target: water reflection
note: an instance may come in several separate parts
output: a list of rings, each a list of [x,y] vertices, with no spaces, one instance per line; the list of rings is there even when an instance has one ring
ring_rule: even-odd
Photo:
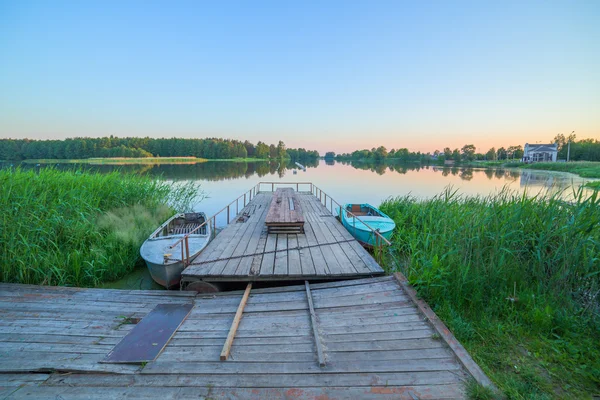
[[[315,160],[304,164],[307,168],[306,172],[292,162],[208,162],[193,164],[158,164],[100,165],[74,164],[24,165],[24,168],[44,168],[49,166],[61,169],[81,168],[101,172],[119,171],[150,175],[173,181],[194,181],[199,183],[209,196],[201,205],[206,212],[216,211],[260,181],[313,182],[339,201],[379,203],[385,198],[409,194],[422,198],[432,197],[442,192],[446,187],[451,186],[466,195],[493,193],[507,187],[511,190],[524,191],[533,195],[541,191],[558,192],[572,186],[577,188],[588,180],[573,175],[550,172],[504,168],[487,169],[467,167],[393,163],[379,163],[352,161]],[[10,167],[9,163],[0,166]]]
[[[169,180],[176,181],[198,180],[207,181],[215,181],[232,180],[242,178],[250,178],[255,176],[261,178],[267,176],[282,178],[294,170],[301,171],[299,167],[291,161],[283,162],[269,162],[265,161],[249,162],[226,162],[213,162],[165,164],[66,164],[56,163],[38,165],[32,164],[21,164],[21,168],[55,168],[62,170],[80,169],[105,173],[116,171],[162,177]],[[306,161],[303,165],[309,168],[319,167],[319,160]],[[0,164],[0,168],[15,167],[12,163]]]

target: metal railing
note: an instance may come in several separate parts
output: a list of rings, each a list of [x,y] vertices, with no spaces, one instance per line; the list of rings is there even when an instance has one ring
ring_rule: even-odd
[[[216,219],[221,213],[226,213],[227,225],[232,221],[231,212],[235,202],[235,212],[233,220],[240,214],[240,201],[242,204],[242,209],[247,206],[258,193],[263,192],[268,192],[269,186],[271,193],[275,191],[277,187],[281,186],[290,187],[295,187],[298,193],[302,188],[305,193],[309,192],[317,197],[322,205],[330,211],[333,216],[338,216],[342,221],[342,211],[353,217],[354,230],[356,227],[356,220],[369,229],[374,237],[375,244],[374,248],[380,250],[384,244],[392,245],[386,238],[382,236],[378,230],[374,229],[359,217],[348,210],[343,210],[343,206],[311,182],[260,182],[228,204],[209,218],[203,223],[188,233],[168,248],[173,249],[181,244],[181,260],[186,268],[190,263],[189,242],[189,236],[193,234],[205,226],[212,226],[211,233],[212,239],[216,234]],[[334,203],[337,207],[337,212],[334,212]],[[266,184],[268,190],[263,190]],[[327,201],[329,198],[329,207],[327,207]]]

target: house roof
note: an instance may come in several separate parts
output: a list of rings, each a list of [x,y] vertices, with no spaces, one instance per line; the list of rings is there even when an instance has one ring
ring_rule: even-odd
[[[531,152],[531,151],[535,151],[540,152],[540,151],[545,152],[551,152],[558,151],[557,146],[556,144],[537,144],[535,145],[529,145],[528,151]]]

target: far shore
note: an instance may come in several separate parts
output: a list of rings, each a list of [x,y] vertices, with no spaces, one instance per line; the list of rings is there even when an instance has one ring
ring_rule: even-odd
[[[269,161],[268,159],[248,158],[218,159],[210,159],[191,157],[156,157],[136,158],[114,157],[108,158],[69,159],[30,159],[19,161],[15,161],[15,163],[21,162],[27,164],[89,164],[94,165],[109,164],[113,165],[130,164],[192,164],[208,162],[220,162],[224,161],[235,162],[262,162]]]

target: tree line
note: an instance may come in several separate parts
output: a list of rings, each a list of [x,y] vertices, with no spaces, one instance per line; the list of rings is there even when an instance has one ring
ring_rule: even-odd
[[[524,155],[523,146],[518,145],[496,148],[492,147],[486,152],[477,152],[474,144],[467,144],[460,148],[453,149],[446,147],[442,150],[436,150],[432,153],[412,152],[405,148],[387,150],[386,146],[381,146],[367,150],[357,150],[351,153],[336,154],[332,152],[327,152],[325,157],[343,161],[356,161],[361,160],[379,162],[387,160],[396,160],[402,162],[411,162],[430,163],[435,162],[442,163],[446,160],[452,160],[459,162],[507,160],[521,160]],[[558,143],[558,159],[567,160],[568,143],[570,143],[570,161],[600,161],[600,141],[593,139],[584,139],[577,142],[574,133],[566,137],[560,133],[550,143]]]
[[[251,142],[217,138],[195,139],[173,138],[139,138],[133,137],[121,138],[110,136],[111,137],[94,138],[80,137],[61,140],[4,139],[0,139],[0,159],[7,160],[42,159],[76,159],[118,157],[138,158],[149,157],[194,157],[210,159],[250,158],[271,159],[278,159],[289,158],[293,160],[307,160],[319,158],[319,152],[312,150],[287,148],[282,140],[277,145],[264,143],[260,141],[255,145]]]

